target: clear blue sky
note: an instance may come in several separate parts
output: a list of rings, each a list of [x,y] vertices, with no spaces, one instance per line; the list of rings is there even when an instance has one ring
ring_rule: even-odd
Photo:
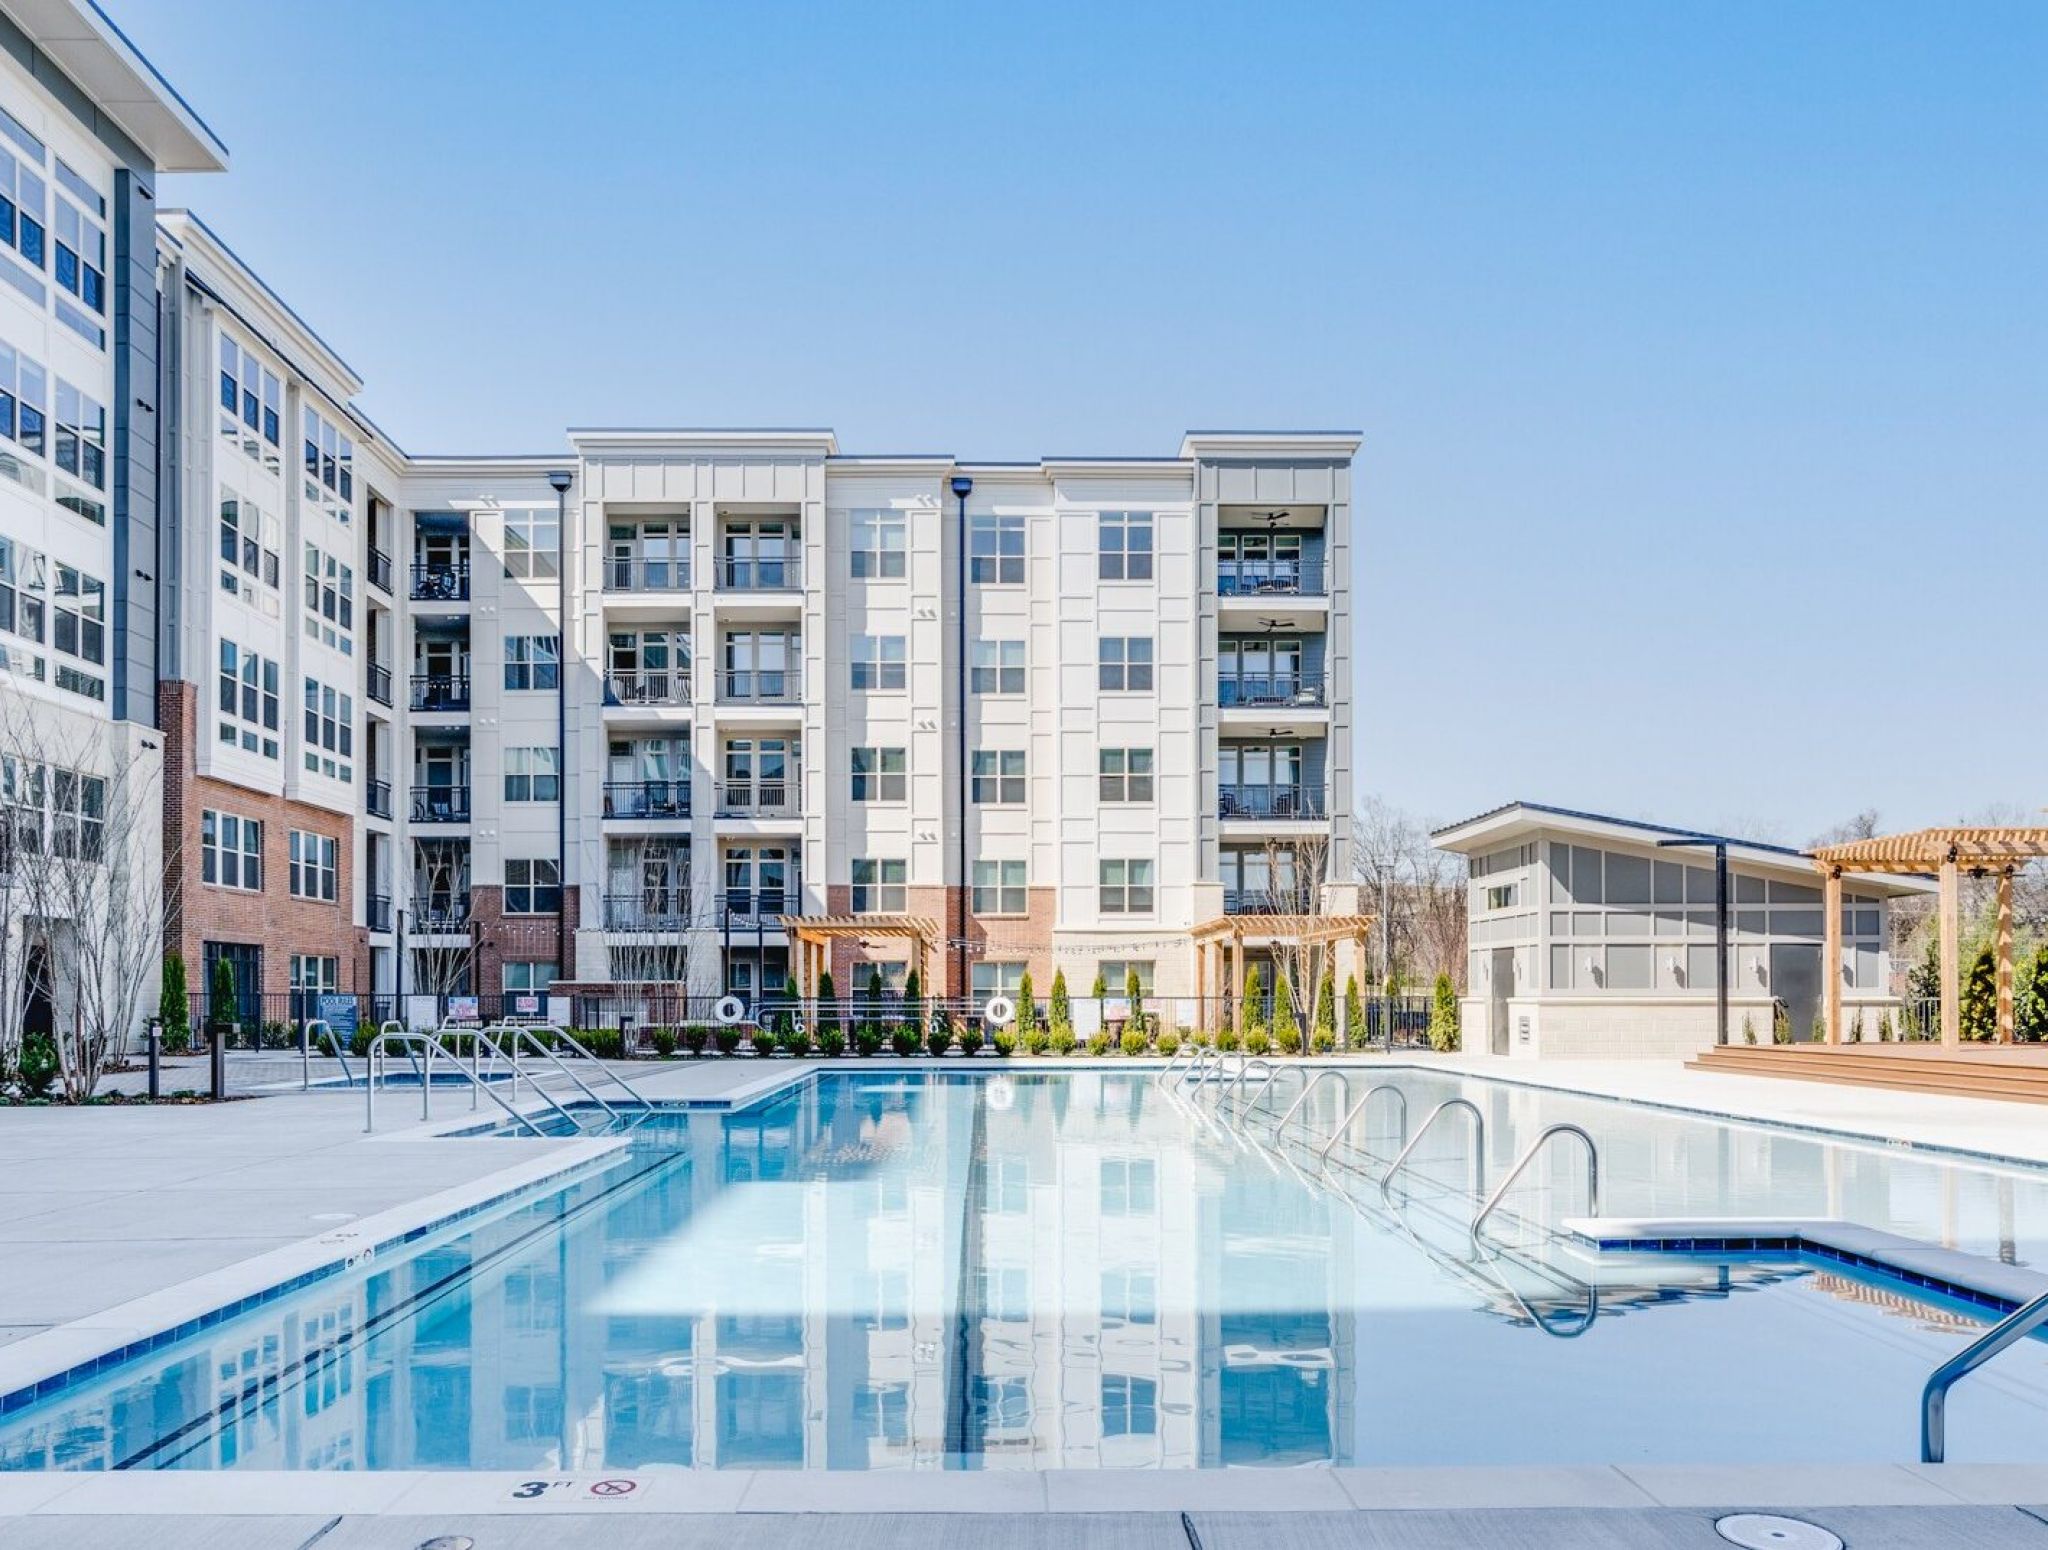
[[[850,451],[949,451],[976,457],[1171,450],[1184,427],[1358,427],[1362,785],[1433,819],[1526,797],[1796,841],[1864,806],[1901,827],[2048,801],[2048,5],[1839,4],[967,6],[212,0],[105,0],[114,16],[232,147],[229,175],[168,180],[367,376],[364,406],[413,451],[552,450],[566,424],[830,424]]]

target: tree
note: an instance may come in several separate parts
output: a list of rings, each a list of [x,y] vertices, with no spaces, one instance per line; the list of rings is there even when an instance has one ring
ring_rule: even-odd
[[[1056,1043],[1062,1035],[1071,1041],[1073,1030],[1071,1004],[1063,968],[1056,969],[1051,989],[1049,1012],[1049,1024]]]
[[[1015,1032],[1018,1040],[1027,1048],[1032,1035],[1039,1030],[1039,1018],[1032,976],[1028,968],[1021,973],[1016,1001],[1017,1013]]]
[[[1142,1034],[1145,1030],[1145,1017],[1143,987],[1137,968],[1134,964],[1126,968],[1124,994],[1128,1009],[1128,1026]]]
[[[839,1010],[833,978],[829,967],[820,971],[817,988],[816,1011],[817,1035],[822,1047],[829,1035],[837,1035],[840,1024]]]
[[[1961,1037],[1965,1040],[1987,1042],[1995,1039],[1997,1028],[1997,982],[1995,953],[1991,946],[1985,945],[1975,954],[1967,970],[1961,996]]]
[[[406,993],[433,1000],[431,1020],[438,1024],[448,997],[475,993],[474,976],[477,949],[470,908],[469,846],[461,842],[438,839],[416,839],[405,931],[399,949],[407,954]],[[409,1024],[414,1021],[402,1005],[397,1015]]]
[[[223,955],[215,959],[210,978],[208,1018],[212,1038],[223,1037],[228,1028],[238,1020],[238,1001],[237,980],[233,963]]]
[[[1271,1025],[1271,1036],[1276,1049],[1285,1054],[1299,1053],[1302,1041],[1301,1027],[1294,1006],[1292,984],[1288,975],[1283,971],[1278,976]]]
[[[882,1035],[883,1023],[884,984],[879,966],[871,965],[865,989],[865,1022],[874,1037],[879,1039]]]
[[[906,974],[903,996],[903,1016],[906,1023],[914,1028],[920,1025],[923,1019],[923,999],[921,978],[914,964]]]
[[[1435,978],[1428,1033],[1433,1050],[1445,1053],[1458,1051],[1462,1042],[1457,992],[1449,974],[1440,972]]]
[[[1268,1032],[1262,980],[1258,965],[1254,964],[1247,969],[1239,1012],[1239,1032],[1241,1040],[1248,1040],[1252,1033],[1257,1032],[1263,1036]]]
[[[1347,974],[1344,991],[1344,1009],[1345,1037],[1347,1045],[1356,1045],[1364,1041],[1367,1033],[1362,999],[1355,974]]]
[[[2016,1039],[2026,1042],[2048,1042],[2048,940],[2044,940],[2018,974],[2015,995]]]
[[[1318,982],[1311,1027],[1311,1046],[1319,1051],[1333,1047],[1336,1033],[1336,1007],[1334,977],[1326,966]]]
[[[164,955],[159,1006],[164,1038],[168,1046],[175,1049],[184,1047],[189,1040],[190,1012],[185,963],[181,953],[173,949]]]

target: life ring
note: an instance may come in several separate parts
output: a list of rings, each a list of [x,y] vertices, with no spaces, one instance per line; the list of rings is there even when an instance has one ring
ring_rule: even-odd
[[[719,999],[713,1009],[716,1020],[723,1025],[733,1025],[743,1020],[746,1009],[744,1003],[736,996],[728,994]]]
[[[1010,1026],[1016,1015],[1016,1006],[1009,997],[999,994],[991,997],[985,1004],[983,1012],[984,1018],[990,1025],[1000,1028]]]

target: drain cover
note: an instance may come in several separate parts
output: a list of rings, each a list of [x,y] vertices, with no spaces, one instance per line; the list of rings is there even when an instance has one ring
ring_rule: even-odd
[[[1843,1542],[1837,1535],[1817,1524],[1794,1518],[1765,1514],[1736,1514],[1720,1518],[1714,1525],[1722,1538],[1747,1550],[1843,1550]]]

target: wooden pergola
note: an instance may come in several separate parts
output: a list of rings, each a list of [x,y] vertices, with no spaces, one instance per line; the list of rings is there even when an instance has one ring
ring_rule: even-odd
[[[1933,876],[1939,879],[1940,1035],[1944,1047],[1960,1047],[1959,891],[1961,874],[1995,875],[1997,886],[1995,942],[1997,997],[1996,1041],[2010,1045],[2015,1033],[2013,953],[2012,880],[2017,868],[2048,856],[2048,827],[1956,827],[1927,829],[1819,847],[1811,853],[1824,882],[1825,943],[1824,964],[1826,1038],[1829,1045],[1841,1044],[1842,996],[1842,877],[1851,873]]]
[[[779,921],[797,948],[796,977],[801,997],[815,997],[820,975],[829,965],[832,942],[842,939],[907,939],[912,945],[912,962],[921,983],[928,984],[930,960],[939,938],[937,923],[927,918],[905,915],[831,915],[814,917],[784,916]],[[840,993],[851,994],[853,986]]]
[[[1245,975],[1244,957],[1246,942],[1277,942],[1303,946],[1330,946],[1349,939],[1357,941],[1362,961],[1376,917],[1370,914],[1228,914],[1212,918],[1192,929],[1202,1032],[1214,1031],[1215,1017],[1225,999],[1242,991]]]

